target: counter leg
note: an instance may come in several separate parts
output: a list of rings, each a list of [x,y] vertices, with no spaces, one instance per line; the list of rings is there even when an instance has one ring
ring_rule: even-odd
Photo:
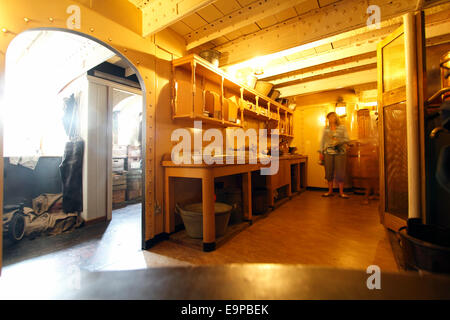
[[[169,175],[165,174],[164,193],[164,203],[165,225],[165,232],[169,234],[175,231],[174,214],[174,185]]]
[[[251,225],[252,223],[252,195],[251,176],[251,172],[247,172],[242,174],[242,178],[243,200],[243,211],[245,220],[249,221]]]
[[[203,251],[207,252],[214,251],[216,247],[215,226],[215,218],[214,195],[214,177],[208,173],[202,179],[202,195],[203,217]]]
[[[267,189],[268,205],[270,208],[274,208],[274,190],[272,184],[272,176],[267,176],[267,183],[266,185]]]

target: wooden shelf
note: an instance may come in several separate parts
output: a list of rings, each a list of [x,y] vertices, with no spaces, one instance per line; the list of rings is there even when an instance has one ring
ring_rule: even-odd
[[[186,120],[193,121],[198,120],[203,122],[207,125],[219,127],[244,127],[247,121],[263,122],[269,130],[277,128],[289,133],[293,133],[293,111],[277,102],[238,82],[220,69],[196,55],[194,54],[172,61],[174,78],[172,92],[174,98],[172,102],[173,120]],[[237,117],[240,123],[236,123],[219,119],[219,112],[229,120],[228,114],[230,110],[236,115],[233,104],[233,109],[228,109],[225,99],[230,99],[237,107]],[[212,118],[203,115],[205,110],[218,118]],[[281,138],[290,139],[294,137],[286,134],[279,134]]]
[[[278,121],[278,119],[273,118],[267,115],[259,113],[258,112],[248,108],[240,108],[239,110],[238,108],[238,113],[242,112],[243,109],[244,115],[245,116],[247,116],[258,120],[267,121]]]
[[[270,104],[271,109],[274,110],[280,109],[291,114],[294,113],[289,108],[263,95],[251,88],[237,81],[217,67],[195,54],[192,54],[185,57],[174,60],[172,63],[174,67],[180,67],[189,70],[195,63],[197,73],[210,79],[215,80],[218,84],[223,76],[224,82],[224,87],[228,88],[234,91],[244,90],[243,94],[245,99],[253,100],[256,97]]]
[[[291,139],[295,137],[292,135],[287,134],[283,134],[279,133],[280,134],[275,134],[278,136],[283,138],[287,138]],[[274,134],[273,134],[269,132],[268,131],[268,135],[276,135]]]
[[[180,116],[173,116],[174,120],[196,121],[201,121],[205,123],[220,127],[242,127],[242,125],[240,124],[218,119],[204,116],[200,115],[182,115]]]

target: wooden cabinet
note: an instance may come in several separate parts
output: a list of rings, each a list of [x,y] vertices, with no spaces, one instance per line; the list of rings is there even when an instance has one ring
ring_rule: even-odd
[[[268,192],[268,201],[270,207],[275,207],[275,202],[276,194],[280,192],[284,192],[284,197],[290,197],[294,189],[294,192],[298,192],[306,187],[306,167],[308,158],[304,156],[287,156],[279,160],[279,169],[278,174],[267,176],[266,185]],[[294,188],[292,188],[292,184],[295,184]]]
[[[275,190],[279,188],[290,184],[290,167],[286,160],[280,160],[279,163],[279,170],[277,174],[268,177],[269,185],[271,189]]]

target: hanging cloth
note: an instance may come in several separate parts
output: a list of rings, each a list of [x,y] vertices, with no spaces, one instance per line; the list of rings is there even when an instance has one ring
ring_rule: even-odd
[[[436,178],[439,184],[450,194],[450,145],[445,146],[447,147],[442,148],[438,159],[436,173]],[[441,117],[442,123],[441,121],[442,126],[445,130],[450,131],[450,101],[445,101],[441,106]]]
[[[82,212],[83,208],[83,199],[82,176],[84,149],[84,141],[80,139],[77,140],[66,142],[64,154],[61,165],[59,166],[63,185],[63,210],[67,213]]]

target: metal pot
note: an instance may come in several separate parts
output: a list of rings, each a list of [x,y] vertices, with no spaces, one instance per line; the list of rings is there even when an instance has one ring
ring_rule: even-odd
[[[270,97],[272,100],[276,100],[280,96],[281,92],[277,90],[273,90],[270,96]]]
[[[200,57],[201,57],[217,67],[219,66],[219,60],[221,56],[221,52],[220,52],[216,50],[204,50],[199,53]]]
[[[257,81],[256,83],[255,90],[265,96],[268,96],[274,85],[272,83],[265,81]]]

